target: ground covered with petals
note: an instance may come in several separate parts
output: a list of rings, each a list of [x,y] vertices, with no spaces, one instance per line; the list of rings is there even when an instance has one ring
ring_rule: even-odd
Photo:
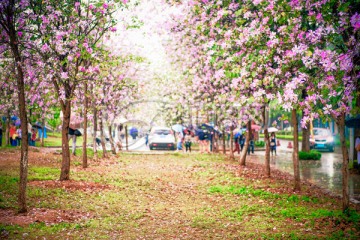
[[[241,168],[236,161],[232,161],[221,155],[172,153],[147,155],[125,153],[105,159],[90,159],[88,169],[81,168],[81,157],[72,157],[71,181],[58,181],[60,174],[61,156],[50,151],[31,149],[29,155],[28,214],[17,214],[18,169],[20,156],[19,149],[1,149],[0,157],[0,239],[61,239],[65,238],[86,239],[262,239],[355,239],[360,237],[360,212],[356,210],[359,206],[352,205],[352,210],[347,214],[342,213],[340,199],[330,195],[313,185],[303,182],[301,192],[294,192],[292,188],[293,182],[292,176],[273,170],[271,179],[264,176],[262,166],[249,162]]]

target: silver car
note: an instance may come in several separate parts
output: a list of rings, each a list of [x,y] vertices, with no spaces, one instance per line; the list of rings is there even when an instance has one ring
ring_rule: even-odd
[[[153,127],[150,132],[149,137],[149,146],[150,150],[158,149],[162,149],[175,150],[175,138],[173,132],[170,128],[164,127]]]
[[[334,137],[330,130],[325,128],[314,128],[313,130],[313,134],[314,135],[310,136],[310,148],[313,149],[326,149],[333,153],[334,149]]]

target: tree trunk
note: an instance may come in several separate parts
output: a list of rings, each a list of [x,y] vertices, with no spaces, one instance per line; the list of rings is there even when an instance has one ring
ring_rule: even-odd
[[[42,121],[42,132],[41,143],[41,147],[44,147],[44,140],[45,136],[44,138],[45,132],[45,116]]]
[[[247,149],[249,147],[251,132],[251,120],[249,120],[247,124],[247,129],[245,141],[244,147],[240,154],[240,164],[241,166],[245,166],[246,163]]]
[[[222,136],[223,147],[223,154],[226,155],[226,145],[225,136],[226,138],[225,134],[225,130],[222,131],[223,135],[222,133],[223,137]]]
[[[18,42],[16,35],[15,26],[13,25],[14,17],[14,13],[11,9],[8,13],[6,25],[7,24],[9,28],[9,34],[10,44],[11,50],[15,59],[15,63],[17,72],[16,76],[17,82],[18,105],[20,117],[22,134],[27,137],[28,132],[27,127],[27,120],[26,107],[25,94],[24,73],[22,67],[23,63],[19,49]],[[23,213],[27,212],[26,193],[27,184],[28,168],[28,141],[24,141],[21,145],[20,171],[19,196],[18,194],[19,213]],[[8,122],[11,120],[8,118]]]
[[[10,139],[9,135],[10,123],[11,119],[10,112],[8,109],[7,113],[6,124],[5,139],[5,145],[10,145]]]
[[[196,126],[200,125],[199,124],[199,110],[197,106],[196,108]]]
[[[270,139],[268,129],[268,123],[269,113],[266,109],[266,106],[264,106],[262,110],[262,114],[264,123],[264,134],[265,148],[265,176],[270,177]]]
[[[113,138],[111,132],[112,134],[112,126],[110,123],[108,127],[109,135],[109,139],[110,141],[112,154],[116,155],[116,150]]]
[[[83,168],[87,168],[88,167],[87,150],[87,120],[88,102],[88,96],[87,98],[88,90],[88,85],[86,81],[85,80],[84,87],[84,108],[83,115],[84,119],[83,134],[83,143],[82,150],[83,148],[82,162],[82,166]]]
[[[106,144],[106,140],[104,134],[104,129],[103,122],[102,111],[100,111],[100,117],[99,115],[100,121],[100,131],[101,143],[103,151],[103,158],[107,158]]]
[[[62,132],[62,164],[61,168],[60,181],[69,180],[70,178],[70,156],[69,141],[68,136],[69,128],[71,113],[71,104],[70,100],[64,100],[65,105],[62,109],[63,113]]]
[[[300,178],[299,158],[298,150],[299,152],[298,145],[298,122],[296,114],[296,109],[293,109],[292,112],[293,133],[294,138],[293,143],[293,151],[292,158],[293,156],[294,175],[294,191],[301,191]]]
[[[96,140],[98,128],[97,130],[97,110],[95,106],[94,105],[93,114],[93,150],[95,154],[94,155],[96,159],[97,157],[97,145]]]
[[[234,139],[233,134],[234,128],[232,125],[230,128],[230,159],[233,159],[231,160],[235,159],[235,157],[233,151],[234,146],[233,143],[233,137]]]
[[[349,174],[349,167],[348,169],[349,157],[348,150],[346,146],[345,131],[345,114],[341,114],[337,119],[338,131],[339,131],[340,139],[341,146],[343,159],[342,170],[342,177],[343,175],[342,182],[342,186],[343,190],[342,193],[343,197],[342,200],[343,212],[346,212],[349,208],[349,186],[348,182]]]
[[[126,146],[126,150],[128,150],[128,133],[127,124],[125,127],[125,134]]]
[[[306,124],[306,128],[302,128],[302,146],[301,151],[308,152],[310,151],[310,122],[307,122]]]
[[[26,107],[25,96],[24,79],[23,70],[20,64],[16,64],[17,68],[17,85],[18,91],[19,109],[21,125],[21,129],[23,136],[26,136],[26,140],[22,141],[21,148],[20,171],[20,176],[19,193],[18,200],[19,208],[18,212],[23,213],[27,212],[26,193],[27,184],[28,168],[28,146],[27,135],[28,137],[27,120]],[[18,51],[15,55],[15,59],[17,63],[21,63],[21,59]]]

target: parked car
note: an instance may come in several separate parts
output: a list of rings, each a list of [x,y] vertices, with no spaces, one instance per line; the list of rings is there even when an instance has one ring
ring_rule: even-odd
[[[153,127],[150,132],[148,142],[149,140],[149,146],[150,150],[157,149],[162,149],[175,150],[175,138],[173,132],[170,128],[164,127]]]
[[[327,149],[331,152],[335,151],[334,150],[334,137],[330,130],[325,128],[315,128],[313,129],[313,133],[310,137],[310,148],[313,149]]]

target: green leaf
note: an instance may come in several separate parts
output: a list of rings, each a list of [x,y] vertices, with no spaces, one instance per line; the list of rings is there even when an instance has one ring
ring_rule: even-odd
[[[347,3],[343,3],[338,7],[338,11],[341,12],[348,12],[350,4],[350,2],[345,2]]]

